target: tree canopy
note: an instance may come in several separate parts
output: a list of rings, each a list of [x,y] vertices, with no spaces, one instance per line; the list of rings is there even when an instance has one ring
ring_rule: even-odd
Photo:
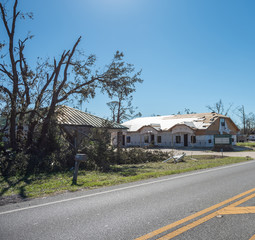
[[[121,89],[123,96],[126,96],[135,90],[134,83],[143,81],[140,78],[141,71],[135,72],[134,66],[125,62],[123,53],[119,51],[115,53],[111,62],[107,65],[105,72],[100,72],[95,69],[96,55],[85,56],[82,52],[77,49],[82,38],[80,36],[71,48],[63,51],[60,57],[37,62],[36,67],[29,66],[27,59],[30,56],[25,56],[25,49],[32,37],[28,36],[24,39],[20,39],[16,34],[16,24],[19,19],[18,17],[25,15],[18,10],[18,0],[15,0],[12,9],[12,15],[8,16],[6,7],[0,2],[0,6],[2,23],[7,39],[6,43],[1,43],[0,48],[1,54],[0,71],[1,75],[0,90],[0,100],[2,115],[7,119],[6,124],[9,130],[10,146],[14,149],[18,149],[20,142],[25,143],[26,149],[37,146],[44,146],[47,141],[47,135],[50,125],[54,119],[54,114],[57,106],[65,103],[76,97],[81,96],[85,99],[90,99],[95,97],[96,89],[101,89],[102,93],[106,93],[112,98]],[[28,130],[24,133],[24,124],[27,126]]]

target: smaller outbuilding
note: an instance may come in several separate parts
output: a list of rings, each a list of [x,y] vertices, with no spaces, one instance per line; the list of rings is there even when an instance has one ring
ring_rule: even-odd
[[[209,113],[190,114],[180,115],[173,115],[150,117],[145,117],[137,118],[123,123],[121,124],[127,128],[127,131],[123,132],[122,141],[122,146],[138,146],[143,147],[147,146],[170,147],[200,147],[231,146],[236,144],[236,136],[239,130],[235,123],[229,117],[213,112]]]
[[[62,130],[66,133],[68,137],[70,142],[77,148],[79,146],[83,139],[89,136],[89,134],[93,128],[107,128],[112,137],[119,132],[127,131],[127,127],[122,125],[96,116],[64,105],[59,107],[56,111],[57,115],[57,122],[60,126]],[[114,139],[110,140],[114,142]]]

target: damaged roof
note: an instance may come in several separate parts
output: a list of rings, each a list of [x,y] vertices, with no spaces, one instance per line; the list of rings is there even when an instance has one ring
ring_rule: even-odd
[[[208,128],[213,122],[220,117],[225,118],[229,118],[225,116],[214,112],[209,113],[188,114],[180,115],[169,115],[165,116],[147,117],[143,117],[134,119],[123,123],[122,125],[126,126],[129,130],[130,131],[137,131],[143,127],[144,126],[149,126],[154,127],[155,124],[157,124],[157,129],[155,128],[156,130],[160,130],[159,129],[164,131],[168,130],[176,125],[183,124],[184,124],[194,129],[204,130]]]
[[[57,120],[58,124],[62,125],[66,125],[94,127],[100,128],[102,127],[106,127],[112,129],[127,129],[126,127],[120,124],[113,122],[107,120],[79,110],[66,106],[62,105],[64,106],[59,106],[57,110],[56,109],[57,115]]]

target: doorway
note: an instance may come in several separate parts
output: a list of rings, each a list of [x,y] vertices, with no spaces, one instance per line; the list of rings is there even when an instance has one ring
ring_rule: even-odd
[[[188,146],[188,134],[184,134],[184,145],[185,147]]]
[[[122,145],[125,146],[125,135],[122,135]]]
[[[154,135],[152,133],[151,138],[151,144],[154,144]]]

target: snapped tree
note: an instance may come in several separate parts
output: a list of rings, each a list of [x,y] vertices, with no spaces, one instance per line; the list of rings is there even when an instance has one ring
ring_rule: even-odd
[[[112,60],[104,72],[100,72],[94,69],[96,58],[94,54],[87,57],[77,49],[82,37],[79,37],[71,49],[62,51],[60,58],[48,59],[44,61],[38,61],[36,67],[32,68],[29,64],[24,50],[27,43],[32,37],[29,35],[24,39],[15,42],[16,37],[16,24],[20,16],[26,16],[17,10],[18,0],[15,0],[12,9],[12,15],[8,16],[6,7],[0,2],[0,6],[2,22],[6,35],[6,41],[1,43],[0,51],[6,53],[1,56],[0,69],[1,76],[0,91],[0,97],[2,113],[6,118],[9,131],[10,146],[15,150],[19,149],[21,145],[22,149],[41,148],[47,144],[47,134],[51,124],[54,122],[55,113],[57,106],[63,104],[71,99],[81,95],[85,99],[93,98],[98,88],[112,96],[116,90],[122,86],[122,90],[126,94],[133,90],[134,83],[140,74],[140,72],[131,77],[128,75],[132,73],[132,67],[128,64],[125,72],[123,72],[123,65],[125,65],[123,53],[117,51]],[[28,129],[26,133],[22,130],[25,124]],[[31,17],[31,13],[26,15]]]
[[[212,106],[208,105],[206,106],[210,111],[218,113],[226,116],[228,115],[231,108],[232,108],[233,104],[229,104],[229,105],[226,109],[225,107],[222,100],[221,99],[213,105]]]
[[[241,122],[242,128],[241,130],[242,134],[249,135],[253,132],[255,131],[255,114],[251,112],[248,114],[246,113],[244,105],[237,107],[237,113],[236,113],[239,118],[240,118]]]

